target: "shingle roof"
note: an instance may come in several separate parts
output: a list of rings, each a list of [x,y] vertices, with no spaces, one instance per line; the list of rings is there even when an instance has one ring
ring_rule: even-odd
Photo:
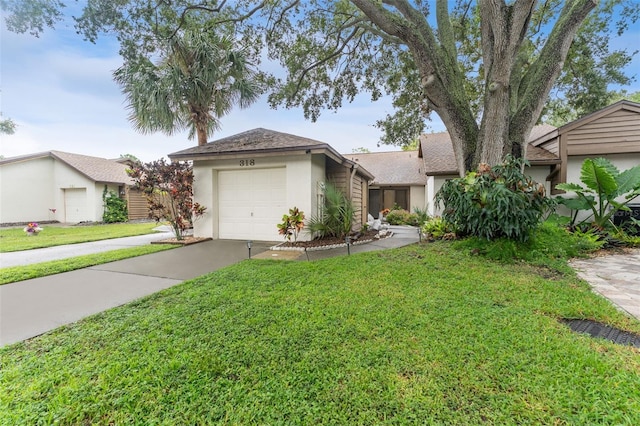
[[[422,158],[419,158],[418,151],[397,151],[395,152],[359,153],[355,154],[343,154],[343,156],[361,165],[375,176],[373,184],[394,185],[426,185],[427,179]]]
[[[309,153],[322,153],[333,160],[340,164],[346,163],[349,167],[352,162],[337,152],[327,143],[308,138],[261,128],[257,128],[211,142],[204,145],[190,148],[169,154],[169,158],[176,160],[213,159],[219,156],[229,155],[256,154],[271,154],[280,155],[297,151]],[[374,176],[364,167],[360,167],[358,173],[370,180]]]
[[[295,149],[332,149],[328,144],[315,140],[286,133],[279,132],[261,128],[257,128],[252,130],[247,131],[210,142],[204,145],[190,148],[169,154],[169,158],[188,157],[197,157],[209,154],[247,153],[261,151],[285,151]]]
[[[438,132],[440,133],[424,134],[420,136],[420,146],[423,159],[425,172],[429,175],[454,175],[459,174],[451,140],[448,132]],[[545,164],[556,163],[560,161],[558,157],[552,153],[542,148],[530,144],[527,146],[526,159],[531,163]],[[533,128],[529,138],[529,142],[533,141],[544,135],[554,131],[555,127],[548,125],[540,125]]]
[[[0,165],[32,160],[38,158],[51,157],[59,160],[66,164],[93,181],[98,182],[124,184],[132,184],[133,180],[126,174],[127,165],[118,163],[116,161],[103,158],[52,150],[44,152],[8,158],[0,161]]]

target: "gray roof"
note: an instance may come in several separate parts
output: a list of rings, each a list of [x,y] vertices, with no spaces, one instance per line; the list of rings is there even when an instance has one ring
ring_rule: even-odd
[[[169,154],[169,158],[176,159],[186,157],[202,157],[208,154],[233,154],[272,151],[286,151],[302,149],[333,149],[326,143],[315,140],[286,133],[279,132],[262,128],[257,128],[252,130],[247,131],[210,142],[204,145],[190,148]]]
[[[426,185],[427,179],[423,162],[417,151],[404,151],[386,152],[342,154],[347,158],[359,164],[372,173],[375,177],[372,185]]]
[[[197,146],[169,154],[170,160],[204,160],[218,158],[224,156],[258,154],[263,155],[279,155],[297,152],[302,153],[321,153],[338,163],[350,165],[355,164],[337,152],[327,143],[308,138],[261,128],[258,128],[213,141],[201,146]],[[359,173],[369,179],[373,179],[373,175],[364,167],[359,167]]]
[[[128,166],[109,159],[64,152],[52,150],[50,151],[8,158],[0,161],[0,165],[29,161],[34,159],[50,157],[61,161],[93,181],[98,182],[124,184],[132,184],[133,180],[126,173]]]
[[[451,140],[448,132],[438,132],[440,133],[424,134],[420,136],[420,152],[423,158],[425,172],[429,175],[458,175],[458,169]],[[554,164],[559,162],[560,160],[556,155],[542,148],[534,146],[530,142],[527,147],[526,158],[532,165],[541,164]],[[555,127],[548,125],[540,125],[533,128],[529,137],[529,142],[535,141],[545,134],[555,131]]]

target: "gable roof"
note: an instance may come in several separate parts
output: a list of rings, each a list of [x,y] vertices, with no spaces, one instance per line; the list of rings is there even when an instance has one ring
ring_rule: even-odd
[[[340,164],[346,164],[352,166],[357,166],[361,173],[368,179],[374,179],[372,175],[364,168],[352,161],[345,158],[326,143],[308,138],[261,128],[258,128],[216,140],[201,146],[197,146],[169,154],[169,158],[174,161],[179,160],[207,160],[223,157],[244,156],[253,154],[265,156],[289,154],[323,154]]]
[[[424,165],[422,160],[419,156],[419,152],[417,151],[402,151],[386,152],[343,154],[347,158],[361,165],[372,173],[375,177],[372,184],[393,185],[425,185],[427,182],[427,177],[424,171]]]
[[[591,113],[568,123],[556,129],[553,129],[548,132],[540,134],[535,138],[530,138],[530,144],[537,146],[543,145],[557,138],[562,134],[569,132],[577,128],[585,125],[622,110],[636,113],[640,113],[640,103],[633,102],[626,100],[621,100],[602,109]]]
[[[133,180],[126,173],[128,166],[115,161],[103,158],[52,150],[44,152],[8,158],[0,161],[0,165],[18,163],[36,159],[49,157],[58,160],[67,165],[94,182],[99,182],[121,184],[133,184]]]
[[[419,152],[424,161],[424,169],[427,175],[458,175],[458,169],[449,132],[438,132],[440,133],[424,134],[420,136]],[[540,147],[531,145],[531,142],[546,134],[555,131],[555,127],[548,125],[540,125],[533,128],[529,137],[530,144],[527,146],[526,159],[533,165],[540,165],[556,164],[561,161],[556,155]]]

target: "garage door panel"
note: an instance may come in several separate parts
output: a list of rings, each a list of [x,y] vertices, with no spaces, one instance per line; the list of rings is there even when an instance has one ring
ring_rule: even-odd
[[[72,223],[77,223],[82,221],[89,220],[87,209],[87,192],[86,188],[68,188],[64,190],[65,216],[65,222]]]
[[[220,238],[227,239],[248,239],[274,241],[279,239],[276,225],[281,221],[282,216],[286,211],[286,172],[284,168],[277,168],[273,169],[261,169],[226,171],[220,171],[218,175],[219,224],[218,226]]]

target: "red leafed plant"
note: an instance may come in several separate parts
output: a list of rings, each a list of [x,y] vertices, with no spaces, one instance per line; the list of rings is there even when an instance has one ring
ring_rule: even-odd
[[[285,214],[282,218],[283,222],[277,225],[280,234],[284,236],[290,242],[292,234],[294,237],[294,241],[296,241],[298,233],[303,229],[304,225],[304,221],[305,217],[304,212],[300,211],[297,207],[292,207],[294,208],[289,209],[289,215]]]
[[[194,178],[191,164],[186,162],[178,162],[166,163],[164,159],[148,163],[138,163],[127,172],[134,180],[136,188],[141,190],[147,198],[149,209],[149,217],[158,221],[165,220],[169,222],[173,229],[178,240],[183,240],[184,231],[192,226],[193,221],[203,215],[207,208],[193,201],[193,184]]]

